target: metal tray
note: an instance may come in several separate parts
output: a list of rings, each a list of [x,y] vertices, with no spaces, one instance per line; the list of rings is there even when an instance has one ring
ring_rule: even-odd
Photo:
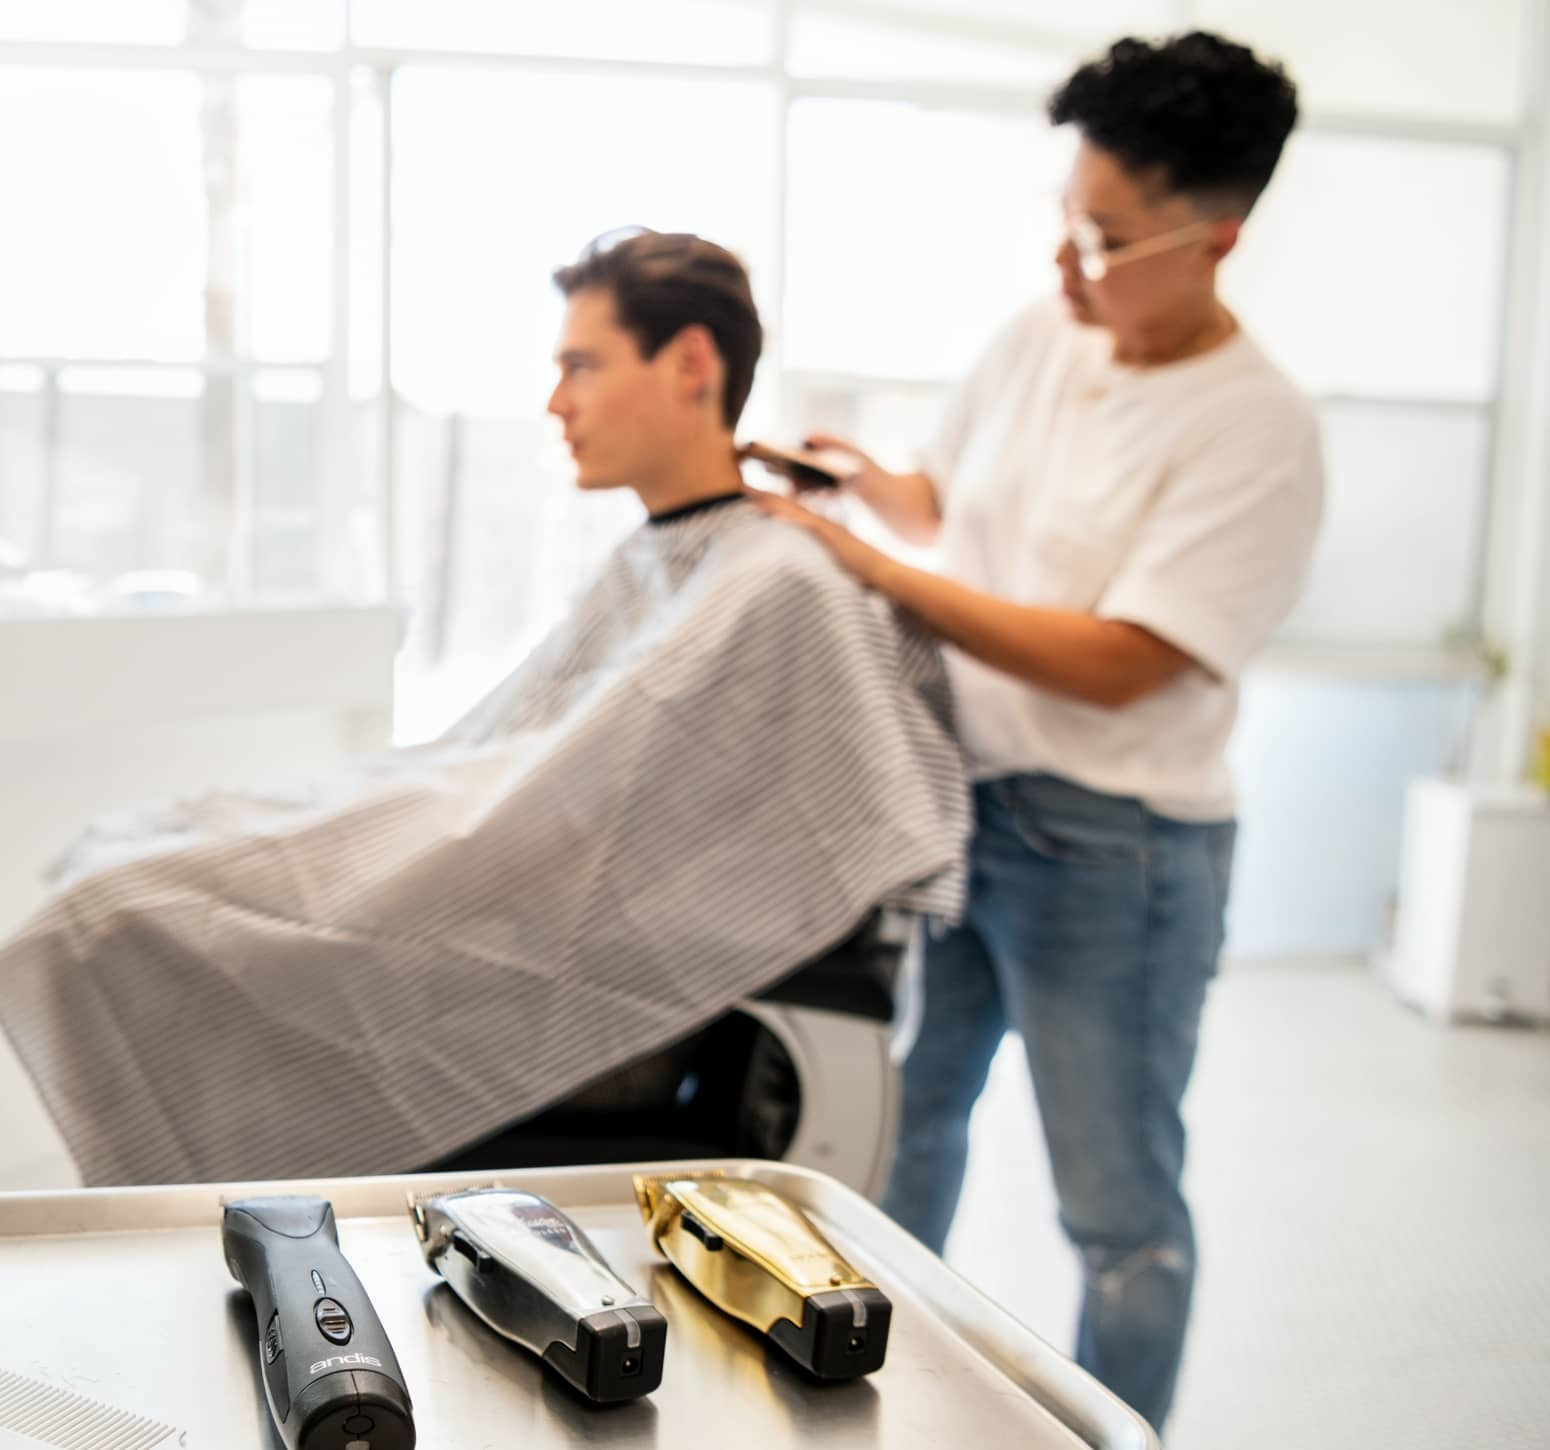
[[[410,1387],[422,1450],[542,1449],[574,1443],[753,1450],[971,1445],[984,1450],[1157,1450],[1157,1439],[1139,1416],[971,1287],[863,1198],[824,1175],[780,1164],[739,1160],[406,1177],[0,1194],[0,1450],[171,1450],[281,1450],[261,1391],[251,1303],[228,1275],[219,1244],[222,1200],[257,1192],[307,1192],[332,1199],[344,1248],[380,1314]],[[485,1328],[424,1264],[405,1207],[407,1191],[441,1191],[496,1182],[546,1195],[579,1221],[623,1278],[653,1300],[670,1321],[666,1373],[655,1395],[626,1405],[599,1409],[581,1400],[537,1361]],[[712,1168],[763,1181],[799,1203],[845,1255],[883,1287],[895,1305],[887,1363],[866,1380],[827,1386],[809,1380],[757,1337],[710,1306],[651,1248],[633,1200],[631,1173]]]

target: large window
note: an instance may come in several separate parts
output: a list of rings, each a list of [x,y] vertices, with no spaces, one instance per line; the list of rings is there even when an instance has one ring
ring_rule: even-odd
[[[85,359],[113,357],[197,363],[204,351],[203,295],[206,245],[206,207],[201,181],[201,87],[195,76],[170,70],[126,72],[40,67],[7,69],[0,90],[0,125],[8,142],[0,152],[0,190],[8,221],[0,231],[0,312],[5,353]]]
[[[988,335],[1005,320],[1010,300],[1027,295],[1045,280],[1055,245],[1059,189],[1070,146],[1038,116],[924,107],[898,101],[803,98],[790,107],[788,133],[789,197],[786,234],[785,363],[791,373],[847,374],[862,379],[945,381],[967,371]]]
[[[1294,139],[1237,256],[1226,267],[1225,289],[1294,377],[1321,399],[1331,500],[1313,584],[1285,632],[1301,641],[1438,646],[1449,629],[1467,624],[1475,613],[1489,486],[1493,413],[1501,365],[1504,281],[1510,232],[1511,154],[1502,145],[1311,131]]]
[[[14,608],[93,608],[184,593],[236,602],[390,596],[409,609],[409,659],[486,677],[556,615],[608,542],[637,517],[628,500],[576,499],[544,409],[559,308],[547,276],[596,233],[626,223],[704,230],[749,261],[771,340],[748,430],[839,429],[902,461],[930,428],[944,392],[1011,308],[1048,286],[1068,139],[1045,125],[1042,95],[1075,61],[1118,33],[1216,25],[1287,59],[1305,94],[1307,118],[1225,278],[1230,298],[1265,344],[1321,402],[1331,469],[1331,509],[1313,583],[1286,636],[1316,646],[1428,647],[1476,613],[1499,438],[1505,278],[1541,238],[1514,219],[1521,159],[1544,143],[1525,82],[1531,0],[1491,0],[1471,11],[1399,0],[1113,0],[1079,6],[1036,0],[604,0],[545,6],[442,0],[0,0],[0,195],[0,596]]]

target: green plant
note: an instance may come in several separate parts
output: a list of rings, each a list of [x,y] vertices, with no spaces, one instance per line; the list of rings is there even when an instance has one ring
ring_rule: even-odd
[[[1481,711],[1511,671],[1512,663],[1507,650],[1498,642],[1488,637],[1475,621],[1463,621],[1446,630],[1442,641],[1448,653],[1468,667],[1459,692],[1460,718],[1456,726],[1448,767],[1449,775],[1462,778],[1471,774],[1475,755],[1476,735]]]
[[[1467,660],[1473,666],[1476,677],[1488,695],[1511,671],[1511,659],[1505,647],[1485,634],[1473,621],[1455,624],[1444,632],[1443,643],[1449,653]]]

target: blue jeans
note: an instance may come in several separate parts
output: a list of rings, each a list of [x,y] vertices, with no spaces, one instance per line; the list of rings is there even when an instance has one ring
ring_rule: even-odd
[[[1235,824],[1187,823],[1160,817],[1136,800],[1100,795],[1050,775],[1021,775],[976,786],[968,904],[962,924],[926,945],[924,1014],[920,1034],[904,1067],[900,1138],[883,1209],[940,1253],[958,1201],[967,1158],[969,1117],[1003,1033],[1010,1028],[1022,1036],[1048,1146],[1063,1228],[1081,1256],[1085,1284],[1077,1340],[1077,1361],[1160,1430],[1171,1405],[1183,1348],[1195,1270],[1195,1236],[1180,1184],[1186,1142],[1180,1106],[1193,1064],[1204,997],[1219,954]]]

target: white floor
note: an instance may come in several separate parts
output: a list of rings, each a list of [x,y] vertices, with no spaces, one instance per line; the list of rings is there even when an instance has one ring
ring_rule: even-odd
[[[1440,1028],[1396,1004],[1369,971],[1353,964],[1290,964],[1229,967],[1213,990],[1188,1111],[1192,1132],[1188,1177],[1203,1261],[1183,1380],[1167,1450],[1542,1450],[1550,1446],[1550,1033],[1506,1028]],[[948,1260],[1055,1345],[1069,1350],[1077,1293],[1075,1263],[1059,1232],[1020,1048],[1008,1038],[975,1119],[969,1183],[948,1250]]]

